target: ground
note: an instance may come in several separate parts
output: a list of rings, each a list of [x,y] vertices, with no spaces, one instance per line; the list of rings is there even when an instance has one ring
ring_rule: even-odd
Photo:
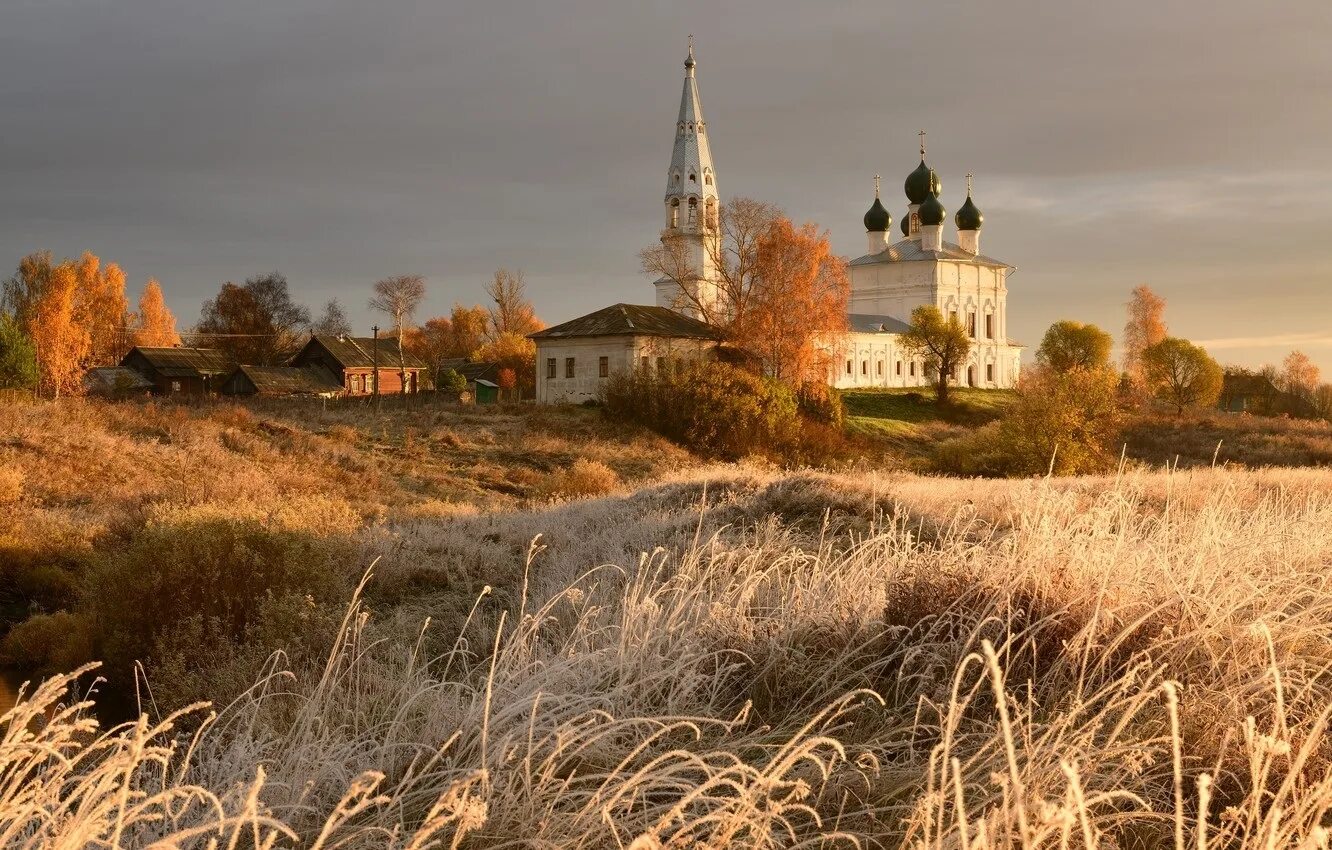
[[[843,473],[704,463],[648,435],[611,428],[591,410],[469,412],[429,405],[403,412],[290,404],[188,407],[74,401],[0,409],[0,500],[21,531],[3,538],[7,566],[25,564],[28,624],[11,632],[8,651],[73,651],[68,639],[107,615],[143,626],[142,612],[109,610],[109,598],[174,619],[172,633],[148,632],[143,727],[126,726],[91,747],[87,724],[50,707],[92,681],[56,678],[0,725],[0,774],[33,779],[0,787],[0,835],[33,836],[32,846],[81,846],[94,833],[128,848],[176,832],[180,842],[272,835],[286,844],[362,847],[512,847],[514,837],[545,847],[982,846],[1089,846],[1204,848],[1322,847],[1321,826],[1332,806],[1332,744],[1323,721],[1332,695],[1331,470],[1210,467],[1167,472],[1150,463],[1109,478],[966,481],[867,467]],[[931,421],[910,399],[848,399],[860,416],[876,411]],[[1160,446],[1199,443],[1223,425],[1187,421]],[[216,720],[198,710],[157,729],[170,710],[201,696],[220,700]],[[272,581],[266,588],[212,573],[213,546],[227,547],[220,563]],[[256,612],[237,630],[215,606],[234,596]],[[1253,438],[1261,445],[1319,436],[1287,425]],[[965,416],[982,416],[991,397],[965,399]],[[5,732],[31,728],[32,743]]]

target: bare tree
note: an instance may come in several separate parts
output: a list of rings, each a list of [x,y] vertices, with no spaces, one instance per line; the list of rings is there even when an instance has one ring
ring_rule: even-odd
[[[312,332],[319,335],[336,336],[346,336],[352,333],[351,325],[338,299],[334,298],[328,301],[325,305],[323,313],[311,328]]]
[[[525,296],[525,283],[522,271],[511,272],[503,267],[495,271],[493,281],[485,286],[485,293],[494,301],[489,310],[493,337],[509,334],[526,335],[542,329],[543,325],[536,316],[534,308]]]
[[[398,355],[400,371],[401,391],[405,401],[407,390],[405,359],[405,332],[407,324],[419,306],[425,295],[424,277],[420,275],[398,275],[381,280],[374,284],[374,295],[369,301],[369,308],[385,313],[393,321],[398,341]]]

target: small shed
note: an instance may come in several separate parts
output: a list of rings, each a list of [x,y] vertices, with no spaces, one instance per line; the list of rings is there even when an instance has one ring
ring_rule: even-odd
[[[241,365],[224,380],[221,386],[221,394],[235,396],[283,396],[334,397],[343,393],[343,388],[329,372],[320,366],[255,366]]]
[[[83,380],[84,389],[90,394],[109,398],[127,398],[149,394],[153,389],[153,384],[139,372],[122,366],[96,367],[88,370],[85,374]]]
[[[480,404],[484,403],[489,404],[497,403],[499,400],[499,384],[483,378],[478,378],[472,382],[474,387],[474,395],[476,403]]]

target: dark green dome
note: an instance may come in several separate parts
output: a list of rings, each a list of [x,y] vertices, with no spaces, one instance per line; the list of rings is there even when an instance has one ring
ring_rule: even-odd
[[[930,195],[920,205],[918,211],[921,226],[942,225],[946,218],[946,209],[936,196]]]
[[[891,215],[882,204],[877,196],[871,207],[867,212],[863,219],[867,232],[876,232],[887,231],[891,229],[892,221]]]
[[[901,220],[900,228],[903,236],[910,236],[910,219],[909,215]]]
[[[920,165],[907,176],[904,185],[905,194],[911,204],[922,204],[928,197],[940,195],[941,185],[937,173],[928,167],[922,158]]]
[[[974,203],[969,193],[964,203],[955,214],[955,222],[959,231],[972,231],[981,229],[983,222],[983,215]]]

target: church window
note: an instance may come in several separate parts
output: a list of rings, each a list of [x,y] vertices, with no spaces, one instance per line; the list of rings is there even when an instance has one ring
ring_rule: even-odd
[[[995,379],[994,376],[994,363],[986,363],[986,382],[993,383]]]
[[[883,361],[879,360],[881,361],[876,361],[876,375],[881,376],[883,375]]]
[[[861,367],[861,373],[864,377],[868,375],[868,360],[862,360]]]
[[[910,362],[910,376],[915,377],[917,373],[916,368],[917,365],[915,361]]]
[[[895,371],[896,375],[900,377],[903,373],[903,366],[902,361],[898,360],[896,363]]]
[[[697,175],[693,173],[689,174],[689,179],[691,183],[696,183],[697,181]]]
[[[575,377],[575,357],[565,357],[565,377],[570,379]]]
[[[546,367],[546,379],[555,379],[557,376],[557,363],[556,358],[547,358]]]
[[[690,197],[688,204],[688,223],[691,225],[696,224],[697,220],[697,198]]]
[[[709,186],[713,185],[713,180],[711,175],[707,174],[705,177],[705,185]]]
[[[679,207],[679,199],[677,198],[672,200],[670,212],[670,217],[669,226],[673,228],[678,227]]]
[[[993,339],[994,337],[994,314],[986,314],[985,319],[985,332],[986,338]]]
[[[976,315],[974,311],[968,312],[968,324],[969,334],[972,338],[976,338],[977,328]]]
[[[853,362],[850,358],[846,362],[846,374],[849,375],[853,374]]]

